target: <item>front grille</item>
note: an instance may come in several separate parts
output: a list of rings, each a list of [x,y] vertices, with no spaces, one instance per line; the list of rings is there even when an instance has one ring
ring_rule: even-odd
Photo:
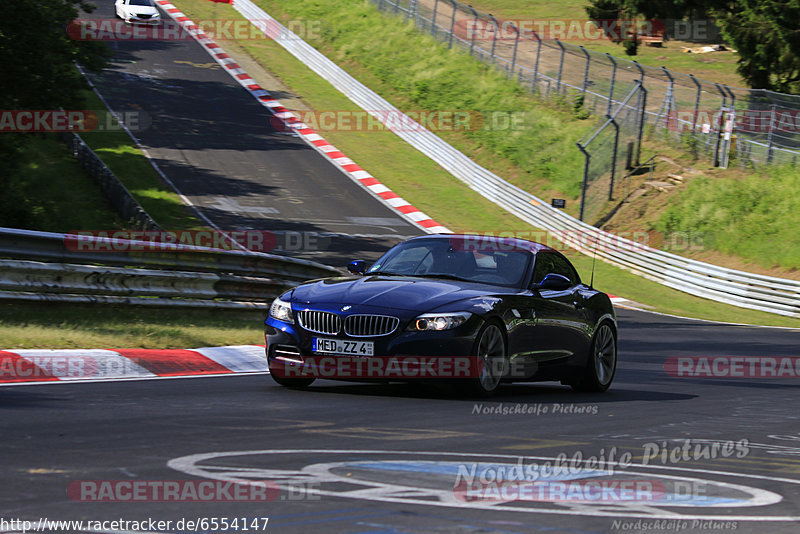
[[[342,326],[340,317],[334,313],[318,311],[305,310],[297,312],[297,315],[300,326],[309,331],[322,334],[331,335],[335,335],[340,332]]]
[[[141,19],[149,19],[154,15],[148,14],[137,14],[136,16]]]
[[[350,336],[355,337],[364,337],[388,335],[396,329],[400,320],[396,317],[380,315],[356,314],[346,317],[345,322],[345,333]]]

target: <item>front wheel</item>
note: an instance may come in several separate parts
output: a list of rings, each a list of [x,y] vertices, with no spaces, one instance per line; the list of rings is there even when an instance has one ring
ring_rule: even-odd
[[[603,392],[609,388],[614,378],[617,360],[617,341],[612,327],[607,323],[602,323],[598,328],[593,338],[584,373],[578,382],[572,385],[574,390],[589,392]]]
[[[464,381],[462,389],[465,393],[471,396],[489,397],[495,393],[507,368],[507,361],[505,339],[500,327],[494,323],[487,323],[482,328],[477,337],[473,355],[477,360],[477,364],[481,366],[479,376]]]

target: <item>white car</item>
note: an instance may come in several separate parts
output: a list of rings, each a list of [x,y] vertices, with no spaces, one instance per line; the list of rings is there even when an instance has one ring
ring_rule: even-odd
[[[146,24],[158,24],[160,21],[160,13],[156,8],[152,0],[116,0],[115,4],[116,10],[116,15],[127,23]]]

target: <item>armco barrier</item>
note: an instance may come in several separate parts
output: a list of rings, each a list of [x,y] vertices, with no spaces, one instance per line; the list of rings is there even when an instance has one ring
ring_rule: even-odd
[[[73,235],[0,228],[0,257],[8,259],[0,260],[0,300],[34,300],[168,306],[173,307],[264,308],[276,296],[289,287],[305,280],[342,274],[336,269],[309,261],[256,252],[230,251],[200,247],[82,236],[83,244],[92,244],[88,251],[76,246],[78,237]]]
[[[582,252],[590,254],[594,251],[605,261],[672,288],[694,295],[737,306],[800,318],[800,281],[764,276],[725,268],[681,257],[614,236],[551,207],[535,196],[507,182],[476,163],[422,126],[398,130],[385,123],[389,129],[483,196],[534,226],[551,231],[564,242]],[[236,0],[233,6],[263,32],[268,26],[276,42],[378,120],[400,117],[401,112],[355,79],[295,34],[291,32],[249,0]],[[415,124],[411,118],[405,116],[406,124]],[[586,246],[587,241],[599,246]]]
[[[121,218],[132,223],[137,228],[149,230],[158,230],[160,227],[144,209],[124,185],[86,143],[79,135],[73,132],[64,132],[61,137],[67,145],[71,153],[78,161],[90,177],[98,184],[110,203]]]

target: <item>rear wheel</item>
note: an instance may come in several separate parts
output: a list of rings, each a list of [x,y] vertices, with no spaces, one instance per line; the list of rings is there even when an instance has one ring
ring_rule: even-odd
[[[477,362],[481,367],[479,376],[464,381],[462,389],[465,393],[472,396],[488,397],[495,393],[507,368],[507,363],[505,339],[500,327],[495,323],[487,323],[482,328],[477,337],[473,354],[477,358]]]
[[[596,392],[603,392],[609,388],[614,378],[617,360],[617,341],[612,327],[607,323],[602,323],[598,328],[593,338],[584,373],[577,383],[571,385],[576,391]]]

